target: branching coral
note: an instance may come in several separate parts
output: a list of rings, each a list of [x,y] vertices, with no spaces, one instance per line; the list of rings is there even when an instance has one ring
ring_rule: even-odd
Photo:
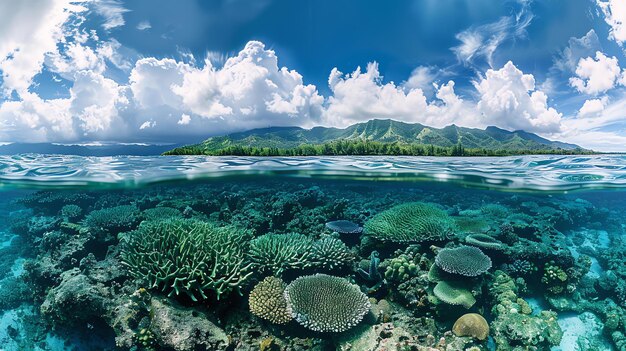
[[[327,237],[315,242],[312,247],[312,253],[311,260],[313,265],[320,268],[329,270],[346,268],[352,265],[354,261],[354,255],[346,245],[341,240],[331,237]]]
[[[359,287],[342,278],[321,274],[300,277],[289,284],[285,290],[285,295],[291,315],[302,325],[314,331],[321,332],[340,332],[350,329],[359,323],[370,309],[370,303],[366,295],[361,292]]]
[[[269,276],[255,286],[251,292],[249,298],[249,303],[250,311],[255,315],[276,324],[285,324],[292,320],[291,315],[287,307],[287,302],[284,296],[284,292],[286,285],[281,278]]]
[[[415,202],[399,205],[377,214],[365,223],[364,229],[367,234],[383,241],[400,242],[412,242],[435,241],[444,240],[453,233],[455,227],[453,219],[445,212],[434,205],[425,203]]]
[[[151,288],[167,292],[168,296],[186,294],[194,301],[208,298],[207,292],[214,292],[218,299],[224,294],[239,290],[241,286],[252,273],[244,262],[244,255],[250,235],[248,231],[232,227],[218,227],[212,224],[193,220],[173,220],[145,222],[135,231],[126,234],[123,239],[122,261],[134,277],[145,280]]]
[[[449,273],[472,277],[482,274],[490,268],[492,264],[491,259],[478,248],[469,246],[462,246],[455,248],[445,248],[440,250],[435,259],[435,262],[439,268]]]
[[[161,220],[173,218],[182,218],[182,213],[177,209],[169,207],[157,207],[151,208],[143,211],[143,217],[147,220]]]
[[[255,270],[275,275],[280,275],[284,271],[290,269],[300,269],[307,268],[312,266],[311,257],[313,244],[313,240],[301,234],[266,234],[254,239],[250,243],[250,248],[248,256]]]
[[[139,221],[139,211],[135,206],[129,205],[121,205],[92,211],[84,219],[83,224],[88,227],[95,230],[111,233],[116,233],[133,229]]]

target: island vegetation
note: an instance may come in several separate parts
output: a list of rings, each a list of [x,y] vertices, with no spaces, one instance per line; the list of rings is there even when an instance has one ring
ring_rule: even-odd
[[[282,148],[276,147],[266,147],[235,145],[213,148],[209,147],[205,144],[188,145],[165,152],[164,155],[197,155],[220,156],[312,156],[374,155],[405,156],[504,156],[538,154],[574,155],[581,154],[595,154],[594,151],[583,149],[563,149],[557,148],[547,149],[499,149],[477,148],[467,148],[461,143],[451,146],[438,146],[431,144],[426,144],[395,142],[385,142],[371,141],[364,139],[352,139],[348,140],[339,140],[318,144],[301,144],[295,147]]]

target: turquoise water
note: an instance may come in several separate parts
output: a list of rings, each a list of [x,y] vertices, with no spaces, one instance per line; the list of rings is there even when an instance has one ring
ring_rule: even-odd
[[[624,234],[626,220],[626,156],[464,158],[366,157],[276,158],[163,157],[86,157],[22,155],[0,157],[0,350],[523,350],[626,350],[626,279]]]

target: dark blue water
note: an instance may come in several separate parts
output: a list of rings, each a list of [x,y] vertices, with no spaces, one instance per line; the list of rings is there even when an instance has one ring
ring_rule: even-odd
[[[561,157],[541,156],[498,158],[333,157],[321,158],[86,157],[25,155],[0,157],[0,350],[283,350],[390,350],[421,350],[425,347],[452,350],[626,350],[626,281],[624,233],[626,222],[626,158],[622,156]]]

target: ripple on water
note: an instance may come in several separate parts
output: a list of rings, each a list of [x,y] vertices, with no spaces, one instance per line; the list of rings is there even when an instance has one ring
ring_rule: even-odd
[[[349,178],[370,180],[436,181],[503,190],[548,191],[567,191],[581,189],[626,188],[626,155],[602,155],[586,157],[568,156],[467,157],[463,158],[441,157],[386,157],[382,156],[302,157],[247,157],[161,156],[148,157],[142,156],[92,157],[72,156],[50,156],[29,154],[25,155],[0,156],[0,187],[22,186],[57,187],[86,186],[129,187],[164,181],[248,175]]]

